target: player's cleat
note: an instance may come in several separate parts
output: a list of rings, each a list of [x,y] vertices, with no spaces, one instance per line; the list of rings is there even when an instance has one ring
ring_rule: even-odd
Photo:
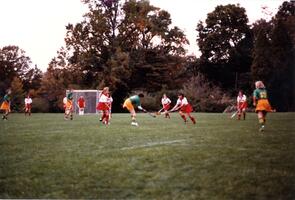
[[[134,126],[139,126],[137,122],[131,122],[131,125]]]
[[[265,127],[263,124],[259,130],[261,132],[263,132]]]

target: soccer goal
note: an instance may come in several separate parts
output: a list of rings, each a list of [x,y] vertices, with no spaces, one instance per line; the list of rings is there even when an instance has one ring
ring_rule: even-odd
[[[73,103],[74,113],[79,113],[78,100],[81,96],[83,96],[85,101],[85,105],[84,112],[86,114],[94,114],[98,113],[96,109],[96,106],[98,102],[101,91],[99,90],[72,90],[73,94]],[[71,90],[66,90],[66,96],[70,91]]]

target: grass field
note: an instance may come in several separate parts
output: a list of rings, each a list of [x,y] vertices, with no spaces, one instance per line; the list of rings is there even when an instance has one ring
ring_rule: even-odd
[[[197,125],[183,124],[180,117],[175,112],[170,120],[160,116],[155,119],[145,114],[138,114],[139,127],[130,127],[130,117],[126,114],[114,114],[111,125],[106,127],[99,123],[97,116],[92,115],[80,117],[76,115],[73,121],[63,121],[63,114],[34,114],[30,118],[20,114],[11,114],[8,121],[0,121],[0,198],[22,198],[121,199],[295,199],[295,113],[271,113],[268,117],[268,123],[264,133],[258,132],[258,122],[254,113],[248,114],[247,120],[239,121],[231,119],[225,114],[215,114],[195,113]]]

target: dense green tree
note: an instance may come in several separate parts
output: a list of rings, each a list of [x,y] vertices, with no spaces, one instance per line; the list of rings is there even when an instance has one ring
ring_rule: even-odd
[[[281,78],[280,82],[283,81],[284,86],[281,87],[286,90],[282,103],[279,103],[279,92],[280,88],[277,88],[276,97],[276,104],[279,104],[282,110],[295,110],[295,25],[295,5],[294,1],[284,1],[280,7],[274,19],[275,28],[273,34],[273,60],[276,71],[278,70],[277,78]],[[273,86],[277,86],[275,83]]]
[[[117,98],[114,107],[119,109],[119,105],[128,94],[131,91],[138,88],[151,91],[158,90],[171,84],[171,80],[177,76],[177,72],[181,66],[181,61],[185,52],[183,45],[188,43],[183,32],[177,27],[170,26],[172,22],[169,13],[153,6],[146,0],[137,1],[133,0],[122,2],[124,1],[111,0],[107,1],[101,0],[83,0],[89,7],[89,12],[84,15],[84,20],[79,23],[66,25],[67,32],[65,40],[67,45],[60,50],[56,58],[55,66],[50,69],[51,73],[62,70],[63,73],[68,73],[75,77],[63,85],[73,84],[78,85],[83,88],[101,88],[104,86],[109,86],[113,92],[113,96]],[[47,79],[49,74],[47,72],[45,79]]]
[[[294,110],[295,89],[294,87],[295,61],[294,59],[295,55],[294,30],[295,16],[294,12],[295,8],[295,4],[291,2],[283,2],[274,18],[268,22],[261,20],[255,23],[253,27],[253,31],[255,39],[254,44],[253,55],[254,59],[252,65],[252,74],[253,82],[257,80],[263,80],[268,88],[271,102],[274,107],[279,111],[283,111]]]
[[[273,103],[276,108],[281,111],[286,111],[291,110],[294,105],[293,92],[294,94],[294,70],[295,66],[294,57],[294,44],[292,44],[292,40],[290,36],[284,23],[280,19],[276,21],[272,34],[272,44],[271,49],[272,53],[271,60],[273,67],[272,75],[270,81],[270,89],[273,94],[272,99],[273,97]]]
[[[2,96],[5,92],[7,88],[9,88],[14,78],[17,77],[21,79],[22,80],[24,80],[26,75],[30,69],[31,61],[29,57],[25,55],[25,51],[21,49],[17,46],[6,46],[2,48],[0,48],[0,81],[1,79],[0,86],[0,93]]]
[[[247,25],[248,19],[244,8],[243,8],[238,5],[229,4],[224,6],[221,5],[216,7],[214,11],[208,14],[204,24],[203,22],[199,22],[197,26],[198,36],[197,41],[202,54],[200,58],[200,69],[208,78],[216,83],[221,85],[225,88],[231,89],[239,87],[236,81],[240,73],[250,72],[251,59],[252,39],[250,27]]]
[[[273,66],[272,68],[272,63],[270,59],[271,57],[271,40],[270,35],[272,28],[272,27],[271,23],[267,22],[264,20],[258,20],[253,26],[254,40],[253,57],[253,61],[251,66],[251,70],[252,76],[253,81],[257,80],[261,80],[266,83],[269,79],[269,78],[272,74]]]
[[[292,39],[294,45],[295,43],[295,25],[294,27],[295,21],[295,5],[294,1],[284,1],[280,7],[276,15],[275,16],[275,20],[279,20],[284,24],[287,29],[287,31]]]

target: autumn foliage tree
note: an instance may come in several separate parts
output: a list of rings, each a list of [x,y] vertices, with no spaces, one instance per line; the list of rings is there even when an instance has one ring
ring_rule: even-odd
[[[65,80],[62,84],[67,88],[69,84],[78,85],[82,88],[101,88],[108,85],[112,91],[112,94],[115,100],[114,110],[120,110],[123,99],[134,89],[143,89],[151,91],[155,91],[167,86],[171,86],[171,80],[177,77],[177,71],[182,67],[181,60],[185,53],[183,45],[188,43],[184,33],[177,27],[171,27],[172,22],[169,13],[151,5],[148,1],[144,0],[138,1],[132,0],[128,1],[108,0],[82,0],[89,8],[89,12],[84,15],[84,20],[80,23],[66,25],[67,33],[65,38],[66,46],[60,50],[55,59],[54,67],[50,66],[49,71],[45,76],[46,80],[50,74],[55,74],[55,70],[64,74],[69,74],[76,78],[69,78],[70,82]],[[60,78],[54,78],[61,82]]]

